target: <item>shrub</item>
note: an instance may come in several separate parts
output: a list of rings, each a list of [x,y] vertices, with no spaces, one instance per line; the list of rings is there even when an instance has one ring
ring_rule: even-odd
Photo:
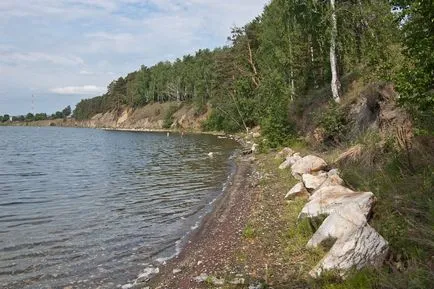
[[[175,105],[171,105],[167,111],[166,110],[165,116],[163,122],[163,128],[165,129],[169,129],[172,125],[174,120],[173,118],[173,114],[177,111],[178,107]]]
[[[347,129],[347,123],[346,115],[342,108],[338,105],[334,103],[331,103],[326,111],[320,114],[318,121],[319,126],[324,130],[324,139],[326,143],[339,143],[343,141],[345,137]]]

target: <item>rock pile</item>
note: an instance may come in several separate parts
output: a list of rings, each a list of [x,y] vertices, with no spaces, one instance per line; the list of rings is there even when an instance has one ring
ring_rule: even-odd
[[[291,149],[286,148],[277,154],[276,158],[285,159],[278,169],[284,170],[290,168],[292,175],[300,181],[286,194],[285,199],[291,199],[302,196],[308,200],[299,215],[299,219],[307,218],[324,220],[307,244],[307,247],[316,247],[330,240],[335,242],[324,257],[310,272],[311,277],[318,277],[325,271],[336,270],[343,278],[351,268],[360,269],[366,266],[379,266],[383,263],[388,251],[388,242],[368,224],[368,219],[375,201],[375,197],[372,192],[356,192],[344,186],[344,181],[339,175],[339,170],[331,169],[324,160],[316,156],[310,155],[302,157]]]

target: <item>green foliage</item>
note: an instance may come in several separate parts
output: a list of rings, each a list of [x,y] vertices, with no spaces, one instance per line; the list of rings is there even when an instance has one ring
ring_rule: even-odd
[[[69,105],[63,109],[62,112],[62,113],[64,117],[67,117],[71,115],[71,108]]]
[[[163,127],[164,129],[168,129],[172,126],[174,119],[173,120],[173,115],[178,109],[179,108],[175,105],[171,105],[167,111],[166,111],[163,122]]]
[[[34,121],[34,115],[32,113],[28,113],[25,118],[26,121]]]
[[[404,53],[407,58],[404,63],[401,71],[396,77],[397,88],[400,93],[400,102],[404,105],[411,108],[414,115],[418,117],[420,113],[429,113],[432,117],[434,109],[434,52],[433,48],[434,38],[434,8],[432,1],[426,0],[419,1],[397,0],[393,3],[401,9],[398,11],[399,19],[402,24],[402,41],[404,45]]]
[[[266,139],[268,146],[274,148],[287,143],[289,139],[295,136],[293,125],[289,122],[288,111],[290,92],[282,79],[276,71],[269,76],[261,88],[261,95],[266,101],[266,108],[261,123],[263,134]]]
[[[320,279],[315,282],[315,287],[319,286],[320,288],[329,289],[361,289],[376,288],[374,284],[378,284],[377,276],[374,271],[367,269],[357,272],[352,272],[347,279],[343,281],[338,275],[333,272],[326,274]]]
[[[4,115],[2,116],[4,117],[0,116],[0,122],[6,122],[10,120],[10,115],[6,114]]]
[[[35,114],[34,120],[37,121],[44,120],[48,119],[48,117],[46,113],[39,113]]]
[[[249,239],[253,239],[256,235],[256,231],[254,227],[250,224],[247,224],[243,231],[243,233],[242,233],[244,238]]]
[[[236,122],[230,117],[228,117],[227,113],[223,113],[222,111],[217,110],[213,110],[207,120],[205,120],[202,124],[202,129],[206,131],[218,131],[235,132],[240,130],[241,128],[240,124]]]
[[[432,229],[434,225],[434,199],[431,191],[434,186],[433,163],[434,157],[432,153],[424,150],[419,152],[415,151],[411,152],[411,157],[417,165],[416,169],[411,169],[408,165],[408,156],[405,152],[383,151],[381,158],[374,162],[357,161],[351,164],[345,164],[342,168],[343,178],[353,187],[362,191],[372,191],[376,195],[377,201],[372,221],[372,225],[390,244],[389,270],[371,272],[368,276],[363,277],[363,273],[356,274],[354,278],[370,278],[375,281],[375,288],[429,288],[433,280],[433,276],[429,264],[434,248],[433,240],[434,236]],[[332,288],[353,288],[347,285],[340,287],[329,287]]]
[[[25,121],[25,116],[21,115],[17,116],[13,116],[12,119],[13,122],[19,121],[21,122]]]
[[[346,114],[343,110],[341,106],[338,105],[331,101],[327,110],[326,110],[319,116],[318,123],[324,131],[325,142],[332,143],[339,143],[343,141],[345,137],[347,129],[347,123]]]

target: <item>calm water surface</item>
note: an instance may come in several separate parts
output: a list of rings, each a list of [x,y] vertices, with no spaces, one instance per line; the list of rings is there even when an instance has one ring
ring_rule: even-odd
[[[209,209],[210,203],[220,194],[233,165],[230,158],[236,147],[235,142],[206,135],[190,135],[184,136],[153,133],[113,132],[86,129],[6,127],[0,127],[0,288],[62,288],[71,284],[75,288],[112,288],[130,282],[136,278],[149,262],[172,256],[177,250],[176,244],[191,230]],[[207,157],[210,151],[214,152],[214,158]]]

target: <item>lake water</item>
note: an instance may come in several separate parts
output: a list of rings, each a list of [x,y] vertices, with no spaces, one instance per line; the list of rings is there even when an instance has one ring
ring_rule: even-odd
[[[148,263],[169,257],[176,253],[180,243],[210,209],[210,204],[221,192],[234,165],[230,158],[237,146],[233,141],[206,135],[187,135],[183,137],[177,134],[149,133],[115,132],[87,129],[60,128],[0,127],[0,288],[62,288],[70,285],[74,288],[112,288],[133,281],[144,269]],[[214,152],[214,158],[207,156],[210,151]]]

